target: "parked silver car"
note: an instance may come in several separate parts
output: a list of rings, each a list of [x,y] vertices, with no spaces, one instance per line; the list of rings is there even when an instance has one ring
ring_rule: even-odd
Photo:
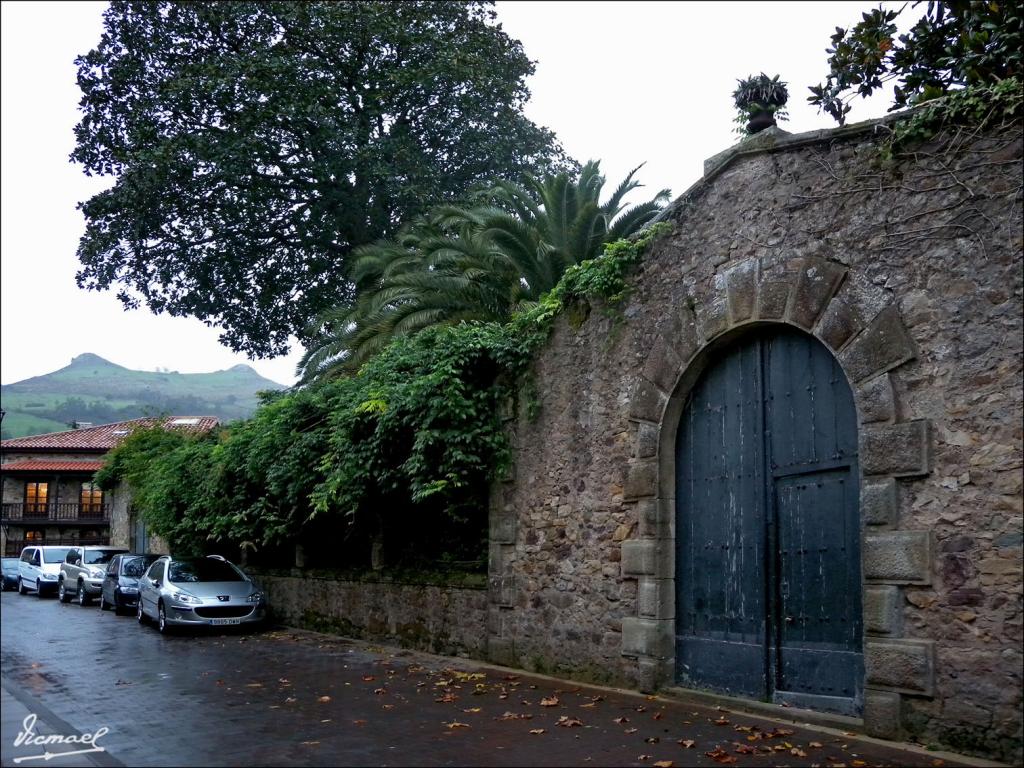
[[[260,623],[266,619],[266,603],[264,594],[241,570],[221,557],[183,558],[164,556],[153,563],[140,581],[137,617],[140,625],[148,619],[156,619],[159,630],[164,633],[177,626],[210,626]]]
[[[126,552],[124,548],[101,546],[77,546],[70,549],[60,567],[58,586],[58,598],[63,604],[74,598],[80,606],[84,606],[90,603],[91,599],[100,595],[107,566],[116,555]]]

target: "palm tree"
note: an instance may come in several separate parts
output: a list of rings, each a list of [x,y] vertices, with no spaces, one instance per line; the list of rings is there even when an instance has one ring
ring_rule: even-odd
[[[477,194],[469,207],[441,206],[403,230],[396,238],[358,248],[351,277],[357,288],[354,305],[336,308],[320,316],[309,331],[315,340],[299,363],[300,384],[354,370],[396,336],[413,333],[431,326],[473,320],[506,322],[514,312],[527,308],[555,286],[569,265],[600,256],[605,244],[637,232],[659,213],[670,192],[663,189],[646,202],[627,208],[623,198],[641,185],[633,177],[642,165],[630,172],[604,204],[598,201],[605,182],[596,160],[586,164],[575,179],[564,173],[541,179],[527,177],[521,185],[500,180]]]

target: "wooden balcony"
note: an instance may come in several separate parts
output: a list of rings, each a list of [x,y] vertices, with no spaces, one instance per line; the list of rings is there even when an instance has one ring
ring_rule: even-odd
[[[110,522],[110,506],[106,503],[99,505],[82,505],[78,503],[35,503],[3,503],[0,512],[0,523],[12,523],[101,524]]]

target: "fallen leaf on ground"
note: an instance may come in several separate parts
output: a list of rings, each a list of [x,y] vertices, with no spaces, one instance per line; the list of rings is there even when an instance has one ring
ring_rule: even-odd
[[[680,740],[676,743],[685,748],[693,748],[696,743],[694,740]]]
[[[798,757],[806,757],[807,753],[803,750],[797,747],[792,747],[790,753]]]
[[[674,761],[658,761],[653,764],[658,768],[674,768]]]
[[[580,705],[581,708],[592,708],[596,707],[596,704],[592,702],[588,703],[585,703]]]
[[[660,742],[660,738],[658,737],[649,737],[645,738],[645,743],[650,743],[654,744]]]
[[[643,761],[649,760],[651,757],[651,755],[642,754],[637,757],[638,760]]]
[[[619,724],[628,723],[629,719],[625,717],[614,718],[614,722]]]
[[[290,697],[286,698],[285,703],[294,703],[298,700],[294,697]]]
[[[537,735],[545,733],[545,729],[541,728],[537,728],[539,729],[532,729],[528,732],[531,734]]]
[[[860,760],[854,760],[850,762],[854,766],[865,766],[867,765],[866,761]]]
[[[375,677],[372,675],[367,675],[362,677],[362,680],[366,682],[371,682],[375,680]]]
[[[823,744],[819,742],[813,741],[809,742],[808,746],[814,748],[819,748],[823,747]]]
[[[636,728],[629,728],[624,731],[624,733],[629,734],[631,734],[636,732],[639,730]]]
[[[373,690],[374,694],[379,695],[383,695],[387,693],[387,692],[386,688],[380,687],[382,688],[377,688]]]
[[[482,710],[481,709],[480,707],[475,707],[471,708],[467,708],[462,710],[464,713],[478,713]]]
[[[737,762],[737,758],[731,756],[724,750],[717,746],[714,751],[705,752],[705,755],[715,761],[721,764],[731,764]]]
[[[728,725],[729,723],[728,719],[723,718],[719,718],[713,722],[717,725]]]
[[[321,703],[328,703],[331,701],[331,697],[327,695],[323,695],[318,698],[318,702]]]
[[[506,711],[502,716],[495,719],[502,720],[532,719],[533,715],[529,713],[514,713]]]
[[[382,707],[383,709],[388,710],[393,709],[395,705],[393,704],[383,704]]]
[[[548,707],[555,706],[559,705],[559,700],[557,696],[553,696],[549,698],[542,698],[540,702],[540,706]]]
[[[634,711],[641,713],[646,711],[646,707],[642,706],[638,706],[640,707],[634,707]]]
[[[435,702],[440,703],[450,703],[456,701],[457,697],[454,693],[448,692],[439,698],[435,699]]]
[[[752,754],[756,753],[756,749],[749,745],[739,744],[735,744],[734,752],[740,754]]]
[[[321,743],[318,741],[304,741],[300,744],[307,746],[313,746],[318,745]]]
[[[353,725],[360,726],[364,725],[368,722],[367,721],[362,719],[356,719],[358,720],[353,720]]]
[[[463,728],[470,728],[469,724],[453,721],[449,723],[444,723],[445,726],[450,729]]]
[[[663,712],[659,711],[653,715],[653,719],[655,720],[659,720],[663,718]]]
[[[583,725],[582,721],[576,718],[572,718],[567,716],[561,716],[557,721],[556,725],[566,727],[577,727]]]

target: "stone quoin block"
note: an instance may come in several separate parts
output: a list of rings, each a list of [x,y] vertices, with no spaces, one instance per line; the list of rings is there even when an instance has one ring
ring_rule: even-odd
[[[663,619],[671,619],[675,617],[674,610],[674,600],[673,581],[669,579],[663,579],[647,577],[640,577],[638,587],[638,613],[643,617]]]
[[[889,375],[883,374],[865,382],[856,388],[856,402],[858,407],[861,424],[881,422],[889,422],[895,419],[895,395]]]
[[[898,521],[898,499],[896,481],[893,477],[877,480],[866,480],[861,489],[861,510],[863,523],[867,525],[882,526],[895,526]]]
[[[858,335],[839,355],[840,362],[848,377],[856,383],[875,375],[891,370],[914,358],[917,354],[914,345],[900,319],[898,311],[894,305],[890,305],[881,311],[865,330]]]
[[[867,633],[894,636],[898,636],[902,628],[902,596],[900,588],[891,584],[881,586],[865,586],[864,591],[864,628]]]
[[[492,604],[503,606],[513,606],[515,599],[515,577],[511,575],[507,576],[492,576],[488,578],[489,594],[489,599]]]
[[[725,274],[727,300],[730,320],[732,324],[740,323],[752,319],[756,308],[757,292],[758,263],[756,259],[750,259],[731,268]]]
[[[674,641],[673,632],[674,622],[670,621],[632,617],[622,619],[622,655],[643,656],[658,658],[667,658],[672,654]]]
[[[493,511],[490,516],[489,537],[491,542],[498,544],[514,544],[516,535],[517,517],[514,512],[502,511]]]
[[[623,541],[621,548],[621,566],[623,576],[654,575],[656,570],[657,544],[656,540],[636,539]]]
[[[636,499],[653,496],[657,493],[658,464],[655,459],[648,458],[630,461],[623,493],[625,499]]]
[[[788,317],[791,322],[807,330],[811,329],[846,275],[847,269],[839,264],[814,257],[805,260],[799,271],[795,290],[791,296],[788,311]]]
[[[780,320],[784,318],[792,286],[791,282],[778,280],[766,280],[760,283],[758,293],[757,318],[767,320]]]
[[[515,666],[517,660],[515,655],[514,644],[511,639],[507,639],[494,637],[489,637],[487,643],[487,657],[490,662],[505,666]]]
[[[634,386],[630,401],[629,419],[659,423],[663,410],[668,398],[666,394],[653,383],[641,376]]]
[[[672,535],[671,521],[662,518],[661,504],[657,498],[646,498],[637,501],[637,517],[639,521],[639,533],[641,537],[667,539]]]
[[[862,547],[862,558],[865,580],[889,583],[924,585],[931,584],[932,544],[932,535],[930,531],[885,531],[883,532],[870,532],[864,535]]]
[[[653,346],[645,364],[643,372],[643,377],[654,383],[665,392],[671,392],[683,368],[683,362],[665,337],[659,337]]]
[[[864,693],[864,709],[863,718],[865,731],[871,736],[878,738],[893,739],[898,737],[900,733],[901,711],[901,701],[900,694],[892,691],[867,689]]]
[[[929,473],[930,437],[929,423],[926,419],[890,425],[866,425],[861,431],[860,459],[863,473],[867,475],[883,475],[906,477],[925,475]]]
[[[659,430],[656,425],[645,422],[636,422],[636,445],[635,454],[636,458],[648,458],[656,456],[658,451],[658,446]]]
[[[935,653],[933,641],[921,640],[911,640],[882,639],[865,641],[865,671],[868,685],[919,695],[932,696],[934,689],[935,665]]]
[[[847,341],[863,328],[864,323],[857,309],[850,305],[844,296],[837,296],[829,303],[817,324],[815,331],[817,337],[835,352],[841,349]]]

